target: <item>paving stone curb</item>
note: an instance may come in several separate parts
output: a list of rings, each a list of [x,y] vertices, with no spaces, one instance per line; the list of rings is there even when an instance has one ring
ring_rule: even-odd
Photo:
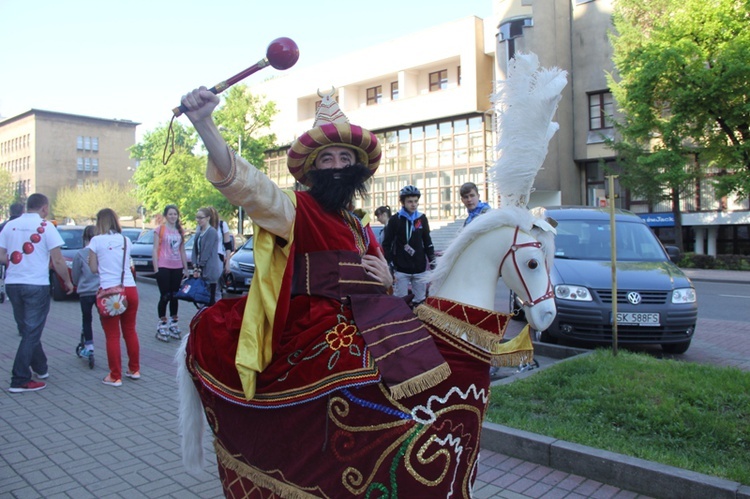
[[[750,499],[750,486],[700,473],[569,442],[485,421],[482,432],[481,448],[565,472],[578,475],[623,489],[659,498],[700,499]],[[534,343],[535,355],[564,361],[580,354],[585,355],[592,352],[573,348],[538,343]],[[506,384],[531,376],[549,366],[529,371],[494,382],[493,385]]]

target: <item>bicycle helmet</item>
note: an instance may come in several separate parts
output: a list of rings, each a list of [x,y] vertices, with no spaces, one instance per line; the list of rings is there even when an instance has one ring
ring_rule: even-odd
[[[400,190],[399,198],[402,202],[405,197],[414,196],[421,197],[421,193],[420,193],[419,189],[412,185],[408,185],[404,187]]]

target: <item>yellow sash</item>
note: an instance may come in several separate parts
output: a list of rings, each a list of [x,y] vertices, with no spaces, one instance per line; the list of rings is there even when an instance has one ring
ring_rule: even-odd
[[[267,367],[271,360],[274,319],[283,279],[294,237],[293,227],[286,244],[282,247],[276,243],[276,236],[254,224],[253,227],[255,271],[246,302],[236,355],[235,362],[242,384],[244,393],[248,400],[255,396],[257,375]],[[296,194],[292,191],[282,191],[288,195],[296,209]]]

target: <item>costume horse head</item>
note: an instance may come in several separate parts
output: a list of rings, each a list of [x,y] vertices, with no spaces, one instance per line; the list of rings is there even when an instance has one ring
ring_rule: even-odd
[[[529,326],[537,330],[544,330],[551,324],[555,316],[555,308],[549,274],[554,252],[554,233],[548,224],[535,218],[528,210],[516,207],[509,207],[490,211],[477,218],[463,229],[439,259],[432,277],[430,295],[465,303],[485,309],[493,309],[498,278],[502,278],[506,285],[524,300],[524,309]]]
[[[525,206],[534,176],[542,162],[555,125],[550,122],[566,78],[562,70],[540,71],[535,56],[516,55],[506,86],[500,99],[501,156],[492,172],[502,197],[501,208],[482,215],[464,228],[439,260],[433,275],[431,296],[412,312],[400,298],[384,295],[382,283],[369,281],[356,252],[353,259],[338,254],[330,272],[338,281],[331,317],[316,314],[314,324],[294,329],[323,306],[309,290],[311,279],[304,280],[298,295],[286,296],[300,312],[282,333],[252,344],[262,354],[266,344],[281,348],[292,343],[293,348],[273,356],[257,375],[258,389],[249,396],[243,389],[234,357],[242,332],[231,328],[247,317],[252,302],[221,300],[196,316],[177,356],[183,461],[190,470],[202,464],[201,440],[204,411],[213,433],[220,477],[227,496],[246,495],[293,497],[470,497],[476,472],[483,415],[489,401],[489,366],[529,362],[533,351],[528,333],[506,342],[502,339],[510,316],[492,311],[499,277],[522,299],[530,327],[546,330],[556,315],[548,271],[554,254],[554,230],[548,222],[534,217]],[[306,277],[319,256],[327,258],[331,251],[295,255],[295,271]],[[379,287],[379,293],[343,294],[342,285]],[[526,134],[525,140],[512,140],[514,133]]]

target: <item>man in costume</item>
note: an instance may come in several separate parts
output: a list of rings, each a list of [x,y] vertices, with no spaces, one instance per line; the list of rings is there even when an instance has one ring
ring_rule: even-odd
[[[202,433],[200,414],[195,410],[198,395],[213,433],[219,471],[226,494],[233,497],[469,497],[476,474],[483,416],[489,401],[489,363],[532,354],[528,333],[502,344],[507,315],[435,295],[416,309],[423,321],[418,320],[404,300],[386,293],[392,282],[382,252],[370,229],[349,211],[354,193],[363,191],[362,182],[377,168],[381,151],[374,134],[349,123],[329,94],[323,97],[313,128],[300,136],[288,151],[288,167],[297,180],[311,188],[305,192],[284,192],[227,147],[211,117],[219,99],[202,86],[183,97],[182,104],[209,151],[208,178],[233,204],[240,205],[253,217],[256,272],[247,299],[223,300],[195,315],[184,349],[185,362],[178,365],[182,435]],[[527,91],[531,77],[521,74],[510,110],[522,110],[526,119],[527,101],[542,101],[535,124],[547,131],[565,78],[553,98]],[[534,134],[546,147],[530,147],[541,154],[508,163],[532,170],[517,199],[526,199],[536,171],[541,166],[551,133]],[[183,462],[190,468],[200,465],[200,443],[183,440]],[[535,77],[538,62],[535,58],[520,68]],[[528,211],[522,211],[530,228],[536,224]],[[548,320],[549,301],[540,313]]]
[[[217,405],[205,409],[217,439],[217,456],[224,486],[246,480],[277,492],[288,492],[332,480],[356,494],[398,476],[403,488],[415,481],[413,471],[393,468],[400,454],[390,456],[399,432],[416,432],[412,418],[396,417],[397,422],[386,423],[393,439],[383,451],[373,447],[362,463],[366,483],[359,483],[357,467],[342,464],[341,476],[323,478],[312,473],[310,460],[331,459],[324,451],[348,454],[338,458],[361,460],[367,441],[358,442],[357,449],[347,447],[341,435],[325,439],[334,418],[332,402],[354,405],[345,424],[363,429],[350,438],[372,438],[372,411],[407,415],[409,409],[392,407],[393,401],[424,392],[445,380],[451,371],[430,334],[403,299],[389,295],[393,278],[372,230],[348,210],[355,193],[365,194],[365,182],[376,170],[381,154],[376,135],[349,122],[330,95],[324,95],[313,128],[295,140],[288,154],[288,168],[297,180],[311,189],[303,192],[283,191],[226,145],[211,116],[220,99],[202,87],[184,96],[181,102],[209,152],[207,177],[234,205],[241,205],[254,221],[255,276],[246,301],[223,300],[195,318],[188,344],[188,365],[203,399],[208,392]],[[273,435],[285,422],[291,426],[282,430],[299,434],[310,448],[283,449]],[[260,432],[222,434],[222,429],[244,417],[246,408],[264,408],[254,413],[251,425]],[[462,477],[456,487],[466,490],[478,448],[477,443],[460,465]],[[283,469],[283,477],[262,470]]]

